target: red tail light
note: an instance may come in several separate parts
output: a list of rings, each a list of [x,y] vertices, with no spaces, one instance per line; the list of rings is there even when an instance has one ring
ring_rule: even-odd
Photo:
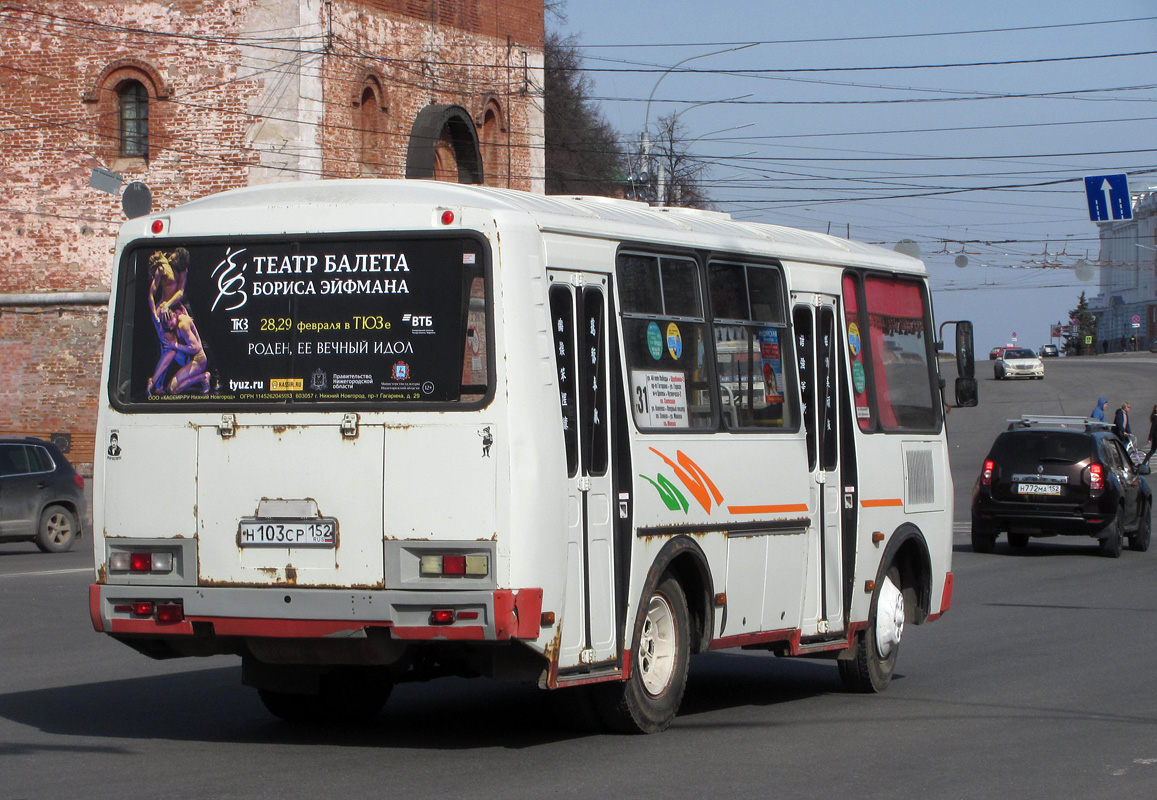
[[[456,615],[454,609],[446,609],[436,608],[431,611],[430,620],[431,624],[436,625],[452,625],[455,621]]]
[[[1091,464],[1089,468],[1089,478],[1090,488],[1093,490],[1099,490],[1103,489],[1103,475],[1102,466],[1099,464]]]
[[[74,473],[73,478],[74,482],[77,486],[79,488],[83,490],[84,488],[84,478],[79,474]]]
[[[992,486],[992,481],[994,469],[994,460],[986,460],[984,463],[981,479],[981,483],[985,486]]]
[[[183,605],[179,603],[161,603],[156,606],[156,618],[159,623],[168,624],[178,623],[184,621]]]

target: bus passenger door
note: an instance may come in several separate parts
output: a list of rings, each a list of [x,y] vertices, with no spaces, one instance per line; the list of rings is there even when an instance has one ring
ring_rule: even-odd
[[[550,271],[550,307],[567,461],[567,578],[558,667],[564,669],[613,661],[618,655],[615,608],[613,482],[610,453],[611,415],[608,408],[610,348],[607,276],[573,272]]]
[[[810,538],[803,621],[803,635],[837,633],[845,628],[843,589],[843,507],[844,489],[841,485],[841,451],[839,401],[841,386],[838,352],[842,340],[839,334],[836,296],[802,294],[794,296],[793,322],[800,373],[800,384],[810,472],[812,476],[810,505],[818,528]]]

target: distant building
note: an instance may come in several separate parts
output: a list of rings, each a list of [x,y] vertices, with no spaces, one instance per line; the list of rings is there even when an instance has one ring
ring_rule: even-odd
[[[1132,348],[1134,335],[1138,349],[1146,350],[1157,335],[1157,186],[1148,186],[1142,189],[1132,188],[1132,220],[1098,223],[1100,234],[1100,294],[1089,301],[1089,309],[1098,318],[1097,337],[1100,347],[1115,351],[1125,347]],[[1140,327],[1133,327],[1135,317]]]
[[[77,464],[91,463],[112,245],[124,217],[121,194],[163,209],[221,190],[269,182],[358,177],[431,178],[543,192],[544,0],[27,0],[0,9],[5,38],[0,53],[0,340],[0,434],[56,435]]]

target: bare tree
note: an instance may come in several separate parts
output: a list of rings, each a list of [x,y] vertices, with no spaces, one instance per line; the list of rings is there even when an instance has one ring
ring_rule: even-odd
[[[658,119],[654,136],[650,143],[650,177],[654,187],[654,200],[657,204],[698,208],[710,208],[711,204],[704,189],[703,184],[709,165],[691,154],[688,150],[687,128],[679,121],[676,112]]]

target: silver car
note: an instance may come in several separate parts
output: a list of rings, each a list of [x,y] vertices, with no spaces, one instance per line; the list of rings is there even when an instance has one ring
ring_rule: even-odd
[[[1021,377],[1043,379],[1044,375],[1044,368],[1043,361],[1033,350],[1026,348],[1010,348],[1004,350],[994,362],[994,377],[998,380]]]

